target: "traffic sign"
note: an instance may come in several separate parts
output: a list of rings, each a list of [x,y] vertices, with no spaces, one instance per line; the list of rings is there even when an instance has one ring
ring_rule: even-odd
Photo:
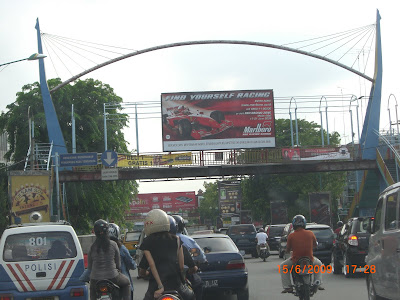
[[[101,169],[101,179],[104,180],[118,180],[118,170],[117,168],[113,168],[111,169]]]
[[[84,166],[97,165],[97,153],[74,153],[70,154],[60,154],[60,167]]]
[[[103,152],[101,156],[101,158],[102,164],[108,167],[112,167],[116,165],[118,161],[118,157],[117,153],[111,150],[106,150],[108,151]]]

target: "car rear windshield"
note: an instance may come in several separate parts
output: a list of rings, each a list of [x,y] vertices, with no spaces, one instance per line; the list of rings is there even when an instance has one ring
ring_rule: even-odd
[[[255,234],[255,228],[252,226],[233,226],[235,227],[231,227],[228,229],[228,233],[234,235],[252,234]]]
[[[329,228],[311,228],[313,229],[308,229],[310,230],[314,233],[317,239],[320,238],[329,238],[334,237],[334,235],[333,231]]]
[[[129,232],[127,233],[126,234],[125,241],[138,241],[139,239],[140,233],[142,232]]]
[[[11,235],[6,238],[3,254],[3,260],[7,262],[26,261],[32,261],[54,259],[60,259],[76,257],[77,255],[77,250],[72,235],[68,232],[57,232],[53,231],[51,232],[34,232]]]
[[[268,235],[271,237],[276,236],[281,236],[283,232],[284,228],[284,226],[273,226],[275,227],[270,227],[268,231]]]
[[[203,238],[195,238],[196,241],[199,245],[205,252],[205,253],[216,252],[236,252],[238,251],[234,243],[229,238],[217,237],[207,237]]]
[[[361,233],[367,233],[368,228],[370,224],[370,219],[368,218],[366,219],[357,219],[353,221],[351,232],[352,234]]]

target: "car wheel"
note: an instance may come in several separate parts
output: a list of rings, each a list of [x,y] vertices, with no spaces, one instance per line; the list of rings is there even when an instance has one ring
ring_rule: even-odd
[[[247,285],[244,289],[237,291],[237,300],[249,300],[249,290]]]
[[[252,253],[252,257],[254,258],[258,258],[259,256],[257,252],[257,250],[254,250]]]
[[[344,259],[343,264],[343,272],[346,278],[354,277],[353,276],[353,275],[351,263],[348,257],[347,253],[345,253],[343,259]]]
[[[216,122],[221,123],[224,119],[225,121],[225,117],[223,112],[219,111],[213,111],[212,113],[211,111],[210,117],[216,121]]]
[[[192,126],[189,120],[183,119],[179,121],[178,126],[179,135],[184,138],[188,138],[191,137],[192,127]]]
[[[382,298],[376,295],[376,292],[370,275],[369,277],[368,275],[367,279],[368,297],[369,300],[377,300],[382,299]]]
[[[332,270],[333,274],[342,274],[342,268],[343,268],[340,264],[338,259],[337,258],[336,252],[333,251],[332,254],[331,262]]]
[[[284,253],[279,249],[278,248],[279,254],[279,258],[283,258]]]

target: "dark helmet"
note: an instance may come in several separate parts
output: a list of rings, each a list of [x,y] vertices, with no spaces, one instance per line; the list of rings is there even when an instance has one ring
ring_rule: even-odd
[[[113,223],[110,223],[108,227],[108,231],[110,238],[115,240],[119,240],[120,234],[120,228],[117,224]]]
[[[261,228],[257,231],[260,232],[264,232],[266,231],[262,228]]]
[[[342,221],[338,221],[337,223],[337,227],[342,227],[344,223]]]
[[[107,234],[108,230],[108,226],[109,226],[108,222],[102,219],[98,219],[94,224],[94,232],[96,236],[100,236],[106,234]]]
[[[293,218],[292,223],[294,229],[295,229],[299,227],[303,227],[304,229],[306,226],[306,218],[302,215],[297,215]]]
[[[168,216],[170,224],[170,228],[169,232],[172,234],[176,235],[177,231],[177,225],[174,217],[170,216]]]
[[[176,215],[171,216],[175,219],[177,226],[177,232],[179,233],[183,233],[185,225],[185,221],[184,220],[181,216],[177,215]]]

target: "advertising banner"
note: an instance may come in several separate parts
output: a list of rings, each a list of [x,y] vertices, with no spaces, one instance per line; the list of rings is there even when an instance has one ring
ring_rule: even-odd
[[[50,199],[51,195],[50,186],[50,172],[45,171],[35,172],[11,171],[9,179],[10,185],[11,213],[13,217],[12,219],[13,223],[30,223],[29,217],[32,212],[37,211],[42,215],[42,222],[50,222]]]
[[[303,161],[312,160],[342,160],[351,159],[350,152],[346,146],[339,147],[315,148],[282,148],[282,156],[283,160],[299,160]]]
[[[118,167],[132,167],[151,166],[174,165],[192,164],[191,152],[187,152],[185,153],[174,154],[152,155],[126,155],[118,154]]]
[[[273,90],[244,90],[239,91],[192,92],[174,93],[162,93],[161,97],[163,129],[163,151],[208,150],[235,149],[275,147],[274,109]]]
[[[320,224],[325,224],[331,226],[330,199],[330,192],[321,192],[319,193],[310,193],[309,196],[309,200],[310,218],[311,218],[310,222],[314,222]]]
[[[219,198],[219,209],[222,216],[230,216],[234,214],[239,214],[241,209],[241,190],[240,181],[236,180],[232,181],[222,181],[218,182]]]
[[[138,194],[136,198],[131,201],[130,206],[130,213],[146,213],[153,209],[161,209],[167,212],[176,213],[180,211],[184,211],[196,209],[198,206],[195,195],[194,191],[190,192],[185,192],[163,193],[158,193]]]
[[[271,222],[271,224],[284,224],[288,223],[288,219],[287,206],[285,201],[270,200]]]

